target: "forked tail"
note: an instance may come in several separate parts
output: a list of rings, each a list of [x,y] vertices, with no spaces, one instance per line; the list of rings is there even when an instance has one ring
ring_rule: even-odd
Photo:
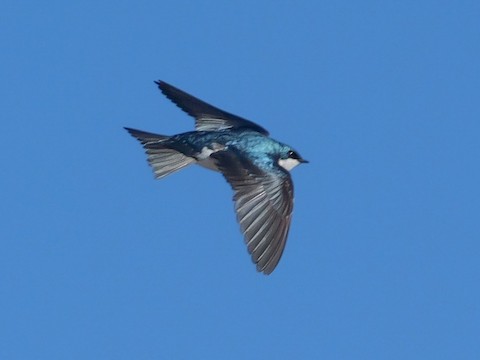
[[[126,130],[134,137],[141,142],[146,151],[148,162],[152,168],[156,179],[160,179],[189,165],[196,162],[195,158],[187,157],[182,153],[169,147],[169,137],[167,136],[151,133],[125,127]]]

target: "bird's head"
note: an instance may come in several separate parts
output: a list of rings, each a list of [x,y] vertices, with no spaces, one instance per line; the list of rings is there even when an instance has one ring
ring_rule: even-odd
[[[296,151],[289,147],[286,147],[281,153],[279,158],[278,160],[278,164],[283,168],[288,171],[292,170],[293,168],[302,163],[308,163],[308,161],[302,158]]]

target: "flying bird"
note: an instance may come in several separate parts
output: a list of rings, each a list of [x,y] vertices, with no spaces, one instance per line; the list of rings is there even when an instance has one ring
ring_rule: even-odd
[[[160,179],[192,164],[197,164],[212,170],[221,172],[234,191],[235,210],[248,250],[258,271],[268,275],[276,268],[284,250],[290,226],[293,207],[294,189],[289,171],[301,163],[308,163],[294,149],[287,145],[270,138],[267,130],[255,123],[215,107],[163,81],[155,81],[162,93],[182,110],[195,119],[195,131],[169,136],[157,134],[129,128],[125,128],[131,135],[140,141],[146,151],[148,161],[153,170],[156,179]]]

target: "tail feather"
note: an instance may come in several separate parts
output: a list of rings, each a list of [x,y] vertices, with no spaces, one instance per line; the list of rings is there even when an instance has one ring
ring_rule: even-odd
[[[195,162],[196,160],[192,158],[186,156],[174,150],[170,149],[149,149],[147,151],[149,164],[152,166],[155,178],[158,179],[162,178],[187,166]]]
[[[131,135],[141,142],[146,151],[148,161],[153,170],[155,178],[159,179],[171,174],[197,161],[194,158],[188,157],[182,153],[169,147],[168,144],[169,137],[167,136],[151,133],[129,128],[125,128]]]

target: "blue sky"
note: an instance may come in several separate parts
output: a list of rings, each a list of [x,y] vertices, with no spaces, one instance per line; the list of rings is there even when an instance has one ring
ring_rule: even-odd
[[[4,0],[1,5],[0,110],[2,116],[0,235],[0,357],[4,359],[476,359],[480,358],[480,169],[480,73],[480,6],[478,1],[282,1],[203,2],[116,1],[42,2]],[[269,129],[273,137],[294,146],[310,163],[292,171],[296,191],[294,216],[286,251],[276,271],[269,277],[256,273],[247,253],[235,218],[230,187],[220,175],[195,166],[160,181],[154,181],[140,146],[121,127],[128,126],[170,135],[193,129],[193,121],[162,96],[152,81],[162,79],[224,109],[250,119]]]

